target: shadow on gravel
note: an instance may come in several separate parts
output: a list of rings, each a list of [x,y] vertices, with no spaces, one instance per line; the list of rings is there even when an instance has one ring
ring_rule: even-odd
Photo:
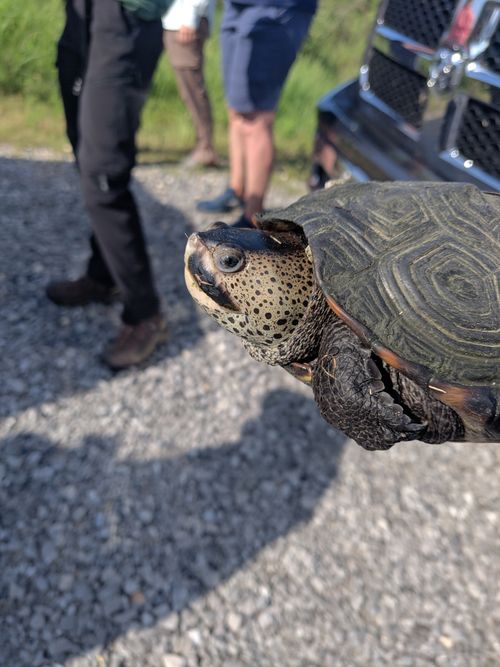
[[[86,438],[78,449],[67,449],[29,432],[1,442],[2,462],[0,469],[0,545],[2,567],[0,573],[0,663],[4,665],[28,665],[55,664],[94,649],[101,651],[130,629],[156,625],[189,605],[241,569],[265,547],[308,520],[336,475],[344,440],[321,420],[312,401],[290,391],[278,390],[266,395],[260,417],[244,424],[240,439],[215,448],[199,448],[182,457],[168,458],[169,444],[165,442],[165,458],[143,461],[116,458],[117,442],[97,436]],[[270,603],[251,590],[248,599],[239,598],[225,602],[226,609],[253,615]]]
[[[89,389],[112,375],[98,361],[100,350],[115,333],[119,325],[120,306],[107,307],[96,304],[84,309],[60,309],[45,298],[45,287],[49,280],[82,275],[88,254],[89,224],[81,201],[79,181],[73,163],[0,158],[0,302],[2,313],[0,320],[0,355],[2,359],[2,382],[0,388],[0,416],[14,414],[31,406]],[[154,364],[164,357],[178,354],[186,347],[192,347],[202,334],[194,304],[184,285],[183,258],[186,236],[192,232],[191,223],[182,212],[157,200],[136,182],[134,188],[138,198],[158,286],[170,324],[172,338],[150,361]]]

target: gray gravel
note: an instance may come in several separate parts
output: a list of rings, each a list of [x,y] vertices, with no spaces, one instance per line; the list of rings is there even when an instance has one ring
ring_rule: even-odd
[[[44,286],[50,278],[79,273],[85,259],[87,230],[76,176],[70,162],[42,151],[17,154],[4,147],[0,152],[0,366],[0,666],[5,667],[67,666],[72,667],[327,667],[408,666],[497,667],[500,663],[500,447],[493,445],[399,445],[387,453],[367,453],[322,422],[307,390],[281,370],[261,366],[245,355],[238,340],[218,328],[196,310],[183,285],[182,262],[185,235],[208,221],[194,212],[193,201],[224,185],[225,172],[186,174],[171,166],[139,167],[136,187],[146,222],[146,231],[173,337],[144,368],[113,375],[99,364],[97,353],[118,325],[117,308],[58,309],[44,298]],[[301,184],[275,185],[271,204],[285,203],[303,192]]]

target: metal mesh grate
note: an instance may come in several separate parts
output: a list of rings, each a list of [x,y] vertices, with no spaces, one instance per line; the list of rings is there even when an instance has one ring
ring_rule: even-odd
[[[500,178],[500,111],[490,106],[471,99],[468,104],[459,128],[457,142],[457,147],[462,155],[467,159],[473,160],[475,165],[494,177]]]
[[[500,23],[497,27],[496,31],[492,37],[489,45],[483,56],[486,67],[495,73],[500,74]]]
[[[449,26],[458,0],[389,0],[384,17],[384,23],[388,26],[418,42],[431,48],[436,48],[442,35]]]
[[[426,79],[394,62],[377,51],[374,51],[369,66],[369,76],[370,90],[374,94],[406,121],[417,128],[421,125],[423,111],[427,98]]]

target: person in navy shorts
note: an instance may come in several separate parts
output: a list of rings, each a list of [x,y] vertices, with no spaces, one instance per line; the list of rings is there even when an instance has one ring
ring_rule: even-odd
[[[241,207],[244,213],[234,224],[238,226],[249,226],[254,215],[263,210],[263,202],[270,182],[274,160],[273,130],[277,106],[285,80],[307,33],[317,6],[317,0],[225,0],[221,31],[222,62],[225,94],[229,115],[229,147],[230,179],[229,186],[218,196],[213,199],[197,202],[198,210],[209,212],[226,212]]]

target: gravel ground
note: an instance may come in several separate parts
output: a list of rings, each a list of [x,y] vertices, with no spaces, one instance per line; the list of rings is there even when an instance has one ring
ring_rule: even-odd
[[[0,666],[5,667],[65,666],[70,667],[327,667],[408,666],[497,667],[500,663],[499,446],[402,444],[387,453],[367,453],[322,422],[307,389],[279,369],[261,366],[245,355],[238,340],[217,327],[196,310],[183,285],[182,261],[185,235],[208,221],[195,213],[193,202],[225,184],[225,172],[189,175],[174,166],[140,167],[136,187],[146,222],[146,232],[172,332],[171,339],[144,368],[113,375],[99,364],[98,351],[118,326],[118,308],[58,309],[44,298],[44,286],[50,278],[78,274],[85,260],[87,231],[76,174],[69,162],[43,151],[17,154],[4,147],[0,152],[0,360]],[[271,204],[285,203],[303,192],[299,183],[274,188]]]

